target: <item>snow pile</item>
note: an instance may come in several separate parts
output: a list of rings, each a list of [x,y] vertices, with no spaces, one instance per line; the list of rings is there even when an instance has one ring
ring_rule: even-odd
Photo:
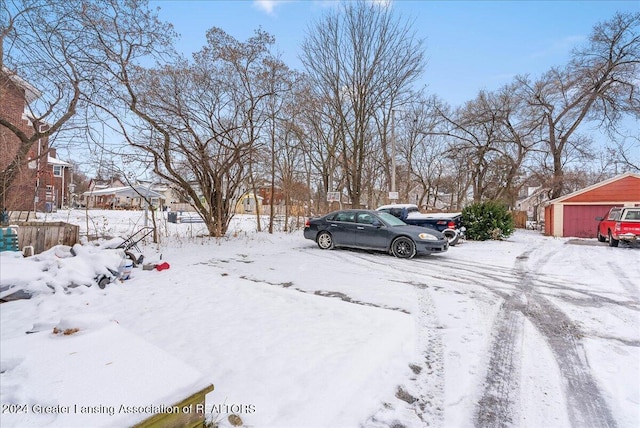
[[[42,253],[29,257],[23,257],[21,252],[0,252],[0,262],[2,266],[2,284],[0,288],[0,299],[10,300],[14,298],[33,296],[43,293],[50,294],[57,292],[83,292],[86,287],[97,286],[104,277],[110,282],[117,278],[124,262],[124,251],[120,249],[111,249],[98,246],[77,244],[72,247],[60,245],[54,247]]]

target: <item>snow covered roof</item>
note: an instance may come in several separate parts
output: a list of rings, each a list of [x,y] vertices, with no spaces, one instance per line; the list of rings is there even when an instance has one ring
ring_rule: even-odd
[[[5,73],[13,83],[25,90],[25,97],[27,104],[32,102],[41,96],[41,92],[25,80],[19,77],[16,73],[11,71],[7,67],[3,66],[2,68],[2,72]]]
[[[50,165],[67,167],[71,167],[73,165],[56,158],[49,156],[48,155],[47,163]]]
[[[112,187],[98,190],[88,191],[84,192],[83,195],[88,196],[113,195],[126,196],[134,198],[142,196],[146,197],[157,198],[161,198],[164,196],[162,194],[148,188],[148,187],[140,185],[133,185],[135,186],[130,186]]]
[[[418,208],[416,204],[407,204],[399,203],[397,204],[390,204],[381,206],[377,208],[377,210],[393,208]]]

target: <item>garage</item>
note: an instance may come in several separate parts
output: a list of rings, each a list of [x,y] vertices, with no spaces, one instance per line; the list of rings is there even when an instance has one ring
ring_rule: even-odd
[[[545,208],[545,234],[550,236],[561,237],[595,238],[598,221],[594,218],[605,216],[611,207],[618,206],[640,206],[640,174],[630,173],[625,173],[548,202]]]

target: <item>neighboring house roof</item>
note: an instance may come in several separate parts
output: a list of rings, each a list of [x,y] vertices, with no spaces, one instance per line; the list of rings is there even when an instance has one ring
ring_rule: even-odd
[[[547,205],[550,205],[565,202],[584,194],[619,181],[631,179],[632,180],[637,180],[639,184],[640,182],[640,174],[628,172],[600,182],[563,196],[547,202]],[[626,200],[631,201],[640,200],[640,184],[637,187],[635,185],[632,191],[626,194]]]
[[[50,165],[68,167],[72,167],[72,164],[68,163],[56,158],[49,156],[48,155],[47,163]]]
[[[89,188],[94,190],[99,189],[104,189],[114,187],[123,187],[124,185],[119,179],[109,180],[97,180],[92,178],[89,183]],[[116,184],[117,182],[117,185],[113,185]]]
[[[529,195],[521,199],[516,202],[517,205],[522,205],[527,204],[532,201],[539,202],[546,200],[546,193],[551,189],[539,187]]]
[[[255,199],[257,196],[258,200],[262,200],[264,199],[263,197],[259,195],[255,195],[254,193],[245,193],[240,197],[239,201],[243,201],[246,199]]]
[[[89,191],[84,192],[83,195],[90,196],[115,195],[135,198],[141,195],[144,197],[161,198],[165,195],[152,190],[145,186],[137,185],[133,186],[114,187],[97,190]]]
[[[8,76],[11,81],[15,84],[21,88],[25,90],[25,98],[27,103],[30,103],[34,101],[42,95],[40,91],[23,79],[19,77],[16,73],[11,71],[7,67],[3,66],[1,71]]]

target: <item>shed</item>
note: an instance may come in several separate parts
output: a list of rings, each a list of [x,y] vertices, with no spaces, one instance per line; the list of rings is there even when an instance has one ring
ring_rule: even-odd
[[[598,222],[595,217],[604,217],[611,207],[618,206],[640,206],[640,174],[626,173],[595,184],[548,202],[545,208],[545,234],[557,237],[595,238]]]

